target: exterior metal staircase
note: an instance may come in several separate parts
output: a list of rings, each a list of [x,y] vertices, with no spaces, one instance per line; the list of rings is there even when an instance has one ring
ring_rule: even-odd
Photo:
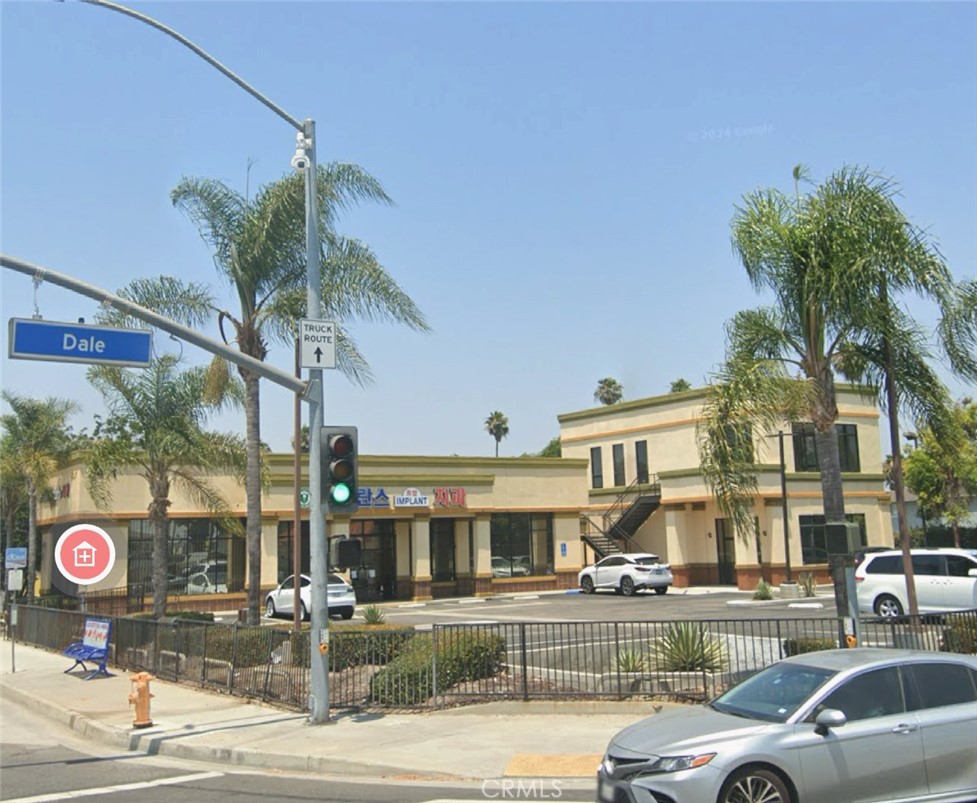
[[[632,482],[617,498],[610,508],[603,516],[600,524],[588,517],[588,531],[580,536],[601,559],[610,555],[626,551],[636,552],[641,550],[633,539],[634,535],[644,522],[661,506],[661,486],[656,475],[648,483]]]

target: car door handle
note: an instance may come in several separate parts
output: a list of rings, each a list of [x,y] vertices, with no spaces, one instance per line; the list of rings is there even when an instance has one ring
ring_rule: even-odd
[[[919,724],[900,724],[892,729],[892,733],[899,734],[906,734],[916,732],[919,728]]]

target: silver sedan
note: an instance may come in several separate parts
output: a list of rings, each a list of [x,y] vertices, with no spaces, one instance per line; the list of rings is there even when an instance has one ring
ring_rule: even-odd
[[[946,653],[877,649],[849,649],[808,653],[789,658],[764,669],[703,706],[672,711],[640,721],[613,737],[598,772],[598,800],[602,803],[801,803],[873,803],[877,801],[969,801],[977,797],[977,657]]]

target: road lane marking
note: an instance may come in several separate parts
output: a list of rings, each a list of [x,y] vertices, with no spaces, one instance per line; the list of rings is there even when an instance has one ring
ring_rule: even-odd
[[[46,803],[83,797],[149,789],[161,786],[187,783],[215,778],[223,777],[225,773],[219,772],[204,772],[187,775],[163,778],[152,781],[127,783],[118,785],[52,793],[10,800],[6,800],[5,803]]]

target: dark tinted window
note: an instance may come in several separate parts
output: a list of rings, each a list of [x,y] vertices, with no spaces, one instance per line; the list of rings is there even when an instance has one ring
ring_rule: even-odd
[[[948,575],[958,577],[968,577],[968,572],[972,569],[977,569],[977,561],[973,561],[966,557],[957,555],[947,555],[946,559]]]
[[[977,701],[977,688],[975,688],[975,673],[965,666],[945,663],[933,663],[929,664],[913,664],[905,668],[915,679],[919,708],[935,708]]]
[[[597,489],[603,488],[602,457],[602,452],[601,447],[592,447],[590,451],[590,456],[592,480],[592,488]]]
[[[624,455],[624,448],[623,444],[614,444],[612,447],[612,455],[614,482],[614,486],[622,486],[626,484],[625,476]]]
[[[844,712],[848,720],[852,721],[902,713],[905,709],[901,679],[898,668],[891,667],[863,673],[853,678],[827,696],[817,708],[818,711],[826,709],[836,709]]]
[[[902,555],[886,555],[872,558],[866,565],[866,574],[902,574]]]
[[[628,561],[624,558],[619,556],[614,556],[606,559],[598,564],[601,568],[606,567],[619,566],[624,564]]]
[[[913,572],[917,575],[939,576],[945,574],[944,558],[939,555],[912,555]]]
[[[636,478],[639,483],[645,483],[649,482],[649,473],[647,441],[636,441],[635,446],[636,470]]]

